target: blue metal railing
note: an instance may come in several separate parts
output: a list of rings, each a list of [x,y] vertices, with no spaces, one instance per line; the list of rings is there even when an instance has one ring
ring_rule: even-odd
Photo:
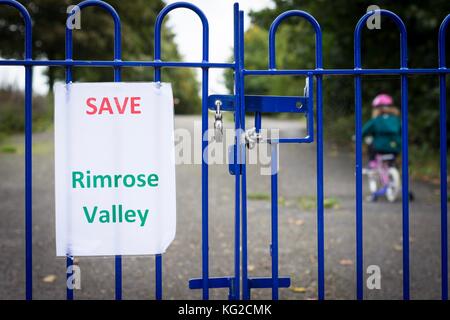
[[[202,277],[203,299],[209,299],[208,280],[209,276],[208,253],[208,228],[209,224],[208,219],[208,175],[207,154],[206,150],[208,145],[208,141],[202,140],[202,167],[201,171],[202,179]],[[203,32],[202,45],[202,63],[208,62],[209,58],[209,27],[207,18],[201,10],[193,4],[182,2],[167,5],[158,15],[155,25],[155,61],[161,61],[161,33],[163,18],[170,12],[179,8],[184,8],[193,11],[201,20]],[[209,71],[207,67],[202,66],[202,136],[204,136],[208,129],[208,111],[207,107],[208,89],[208,79]],[[158,66],[155,70],[155,81],[161,81],[161,70]],[[161,287],[156,295],[161,299]],[[157,258],[162,259],[160,254]]]
[[[78,10],[81,10],[86,7],[94,6],[102,8],[110,14],[114,22],[114,61],[120,61],[122,52],[121,45],[121,24],[119,15],[113,7],[105,2],[93,0],[86,0],[77,5],[68,15],[68,21],[76,14]],[[118,254],[115,258],[115,300],[122,300],[122,257]],[[66,23],[66,61],[73,61],[73,41],[72,37],[73,33]],[[114,66],[114,82],[121,82],[121,66]],[[67,85],[73,81],[72,66],[66,66],[66,80]],[[68,287],[67,290],[67,300],[73,300],[74,294],[72,289]],[[66,264],[68,268],[73,264],[73,257],[69,256],[66,259]],[[72,275],[68,272],[67,277],[68,278]]]
[[[33,265],[32,260],[32,66],[28,64],[25,68],[25,272],[26,282],[25,295],[27,300],[32,300],[32,269]],[[16,1],[9,1],[1,0],[0,5],[8,5],[18,10],[24,21],[25,27],[25,61],[32,61],[32,20],[27,10],[23,5]]]
[[[208,74],[210,68],[229,69],[234,70],[234,97],[220,96],[231,104],[227,108],[235,114],[235,138],[233,170],[235,177],[235,234],[234,275],[211,279],[209,272],[208,191],[208,159],[202,158],[202,278],[189,280],[189,288],[202,290],[202,299],[208,299],[210,288],[229,288],[229,299],[251,299],[251,288],[272,288],[272,299],[278,299],[279,288],[290,286],[290,278],[278,277],[278,176],[272,167],[271,184],[272,205],[271,216],[271,247],[272,274],[270,278],[249,278],[248,273],[247,210],[247,182],[245,157],[246,147],[241,141],[241,134],[245,129],[245,113],[250,110],[255,111],[255,126],[258,133],[262,124],[262,110],[267,111],[267,102],[292,102],[291,100],[274,97],[254,97],[245,95],[244,84],[246,76],[303,75],[309,79],[309,96],[300,98],[307,102],[305,114],[308,118],[309,135],[305,138],[286,138],[270,141],[273,159],[278,159],[278,143],[310,143],[314,141],[313,128],[313,80],[316,80],[317,190],[317,219],[318,297],[321,301],[325,296],[324,200],[323,143],[323,115],[322,75],[351,75],[355,78],[356,194],[356,299],[363,299],[363,219],[362,196],[362,89],[361,76],[380,75],[399,75],[401,80],[402,157],[402,220],[403,242],[403,299],[410,299],[409,247],[408,126],[408,74],[431,74],[439,77],[440,113],[440,178],[441,208],[441,296],[443,300],[448,300],[447,155],[446,97],[446,77],[450,70],[446,66],[445,38],[450,19],[450,14],[444,19],[439,30],[438,43],[439,68],[423,68],[409,69],[407,65],[407,33],[405,25],[397,15],[387,10],[370,11],[361,18],[356,26],[354,36],[354,69],[323,69],[322,32],[319,23],[308,13],[298,10],[285,11],[273,21],[269,33],[269,64],[267,70],[246,70],[244,63],[244,14],[235,3],[234,8],[234,63],[209,63],[209,28],[207,18],[199,8],[187,2],[178,2],[167,6],[159,13],[155,25],[155,48],[153,61],[121,61],[121,33],[120,18],[115,9],[104,1],[96,0],[83,1],[67,16],[69,20],[79,10],[89,6],[99,7],[107,11],[114,20],[114,59],[110,61],[72,60],[72,30],[66,26],[66,60],[34,60],[32,56],[32,23],[30,15],[24,6],[15,0],[0,0],[0,5],[10,6],[18,10],[25,22],[25,59],[0,60],[0,66],[24,66],[25,70],[25,251],[26,300],[32,299],[32,117],[32,69],[36,66],[61,66],[66,68],[66,83],[72,82],[72,67],[114,67],[114,81],[121,82],[121,68],[126,67],[154,67],[154,81],[161,81],[161,69],[181,67],[202,68],[202,131],[203,137],[208,129]],[[161,61],[161,38],[162,24],[166,15],[179,7],[193,11],[201,19],[203,31],[202,62]],[[276,70],[275,35],[282,20],[294,16],[305,19],[312,25],[316,36],[315,69]],[[380,14],[394,21],[400,32],[400,68],[374,69],[363,69],[361,57],[361,32],[366,22],[373,14]],[[163,299],[163,263],[161,254],[155,257],[155,299]],[[115,256],[115,299],[122,299],[122,256]],[[202,154],[206,154],[208,141],[202,140]],[[74,299],[73,290],[67,288],[67,299]],[[67,268],[72,265],[74,257],[66,257]],[[277,110],[292,112],[287,106]],[[278,165],[275,160],[271,165]]]
[[[401,121],[402,153],[402,207],[403,239],[403,296],[405,300],[409,300],[409,293],[410,287],[409,282],[410,278],[409,273],[409,185],[408,158],[408,82],[406,74],[401,74]],[[361,75],[355,76],[355,109],[356,163],[356,243],[357,299],[363,299],[363,221],[362,198],[362,101],[361,93],[362,91]],[[405,25],[397,15],[387,10],[379,10],[380,16],[386,16],[395,22],[400,32],[400,69],[407,69],[407,34]],[[367,21],[375,13],[371,11],[363,16],[357,24],[354,35],[354,51],[355,69],[361,69],[361,32]]]
[[[447,117],[446,106],[446,73],[439,73],[440,99],[440,185],[441,207],[441,290],[442,300],[448,300],[448,240],[447,197],[447,128],[446,121]],[[439,69],[443,71],[449,71],[446,68],[446,43],[445,39],[448,25],[450,24],[450,14],[446,16],[439,29],[438,48],[438,57]]]

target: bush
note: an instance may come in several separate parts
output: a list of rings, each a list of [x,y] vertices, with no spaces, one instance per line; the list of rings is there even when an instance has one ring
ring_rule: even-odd
[[[355,133],[355,129],[354,123],[355,121],[353,116],[340,116],[342,117],[337,117],[332,120],[328,118],[324,125],[324,136],[325,140],[336,144],[339,146],[347,146],[351,147],[353,142],[352,141],[352,137]]]
[[[24,92],[14,87],[9,86],[7,87],[0,88],[0,101],[2,101],[2,105],[0,109],[0,139],[10,134],[24,132],[25,126],[25,119]],[[33,131],[42,131],[46,129],[51,125],[53,116],[53,111],[47,97],[38,95],[34,95],[33,98]]]

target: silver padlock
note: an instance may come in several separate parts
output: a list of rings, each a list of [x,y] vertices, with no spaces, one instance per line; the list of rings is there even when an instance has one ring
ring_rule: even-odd
[[[262,137],[260,133],[256,132],[256,128],[254,127],[245,131],[245,143],[248,149],[253,149],[258,142],[259,144],[262,140]]]
[[[223,134],[223,125],[221,109],[222,103],[219,99],[215,101],[216,109],[214,125],[214,138],[216,142],[222,142]]]

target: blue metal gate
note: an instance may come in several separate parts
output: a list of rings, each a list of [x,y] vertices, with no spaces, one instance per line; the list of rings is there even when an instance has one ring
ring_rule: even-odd
[[[316,140],[317,150],[317,213],[318,297],[321,301],[325,296],[325,282],[323,162],[323,127],[322,76],[351,75],[355,81],[356,191],[356,299],[363,299],[363,227],[362,192],[362,96],[361,77],[367,75],[399,75],[401,79],[401,103],[402,141],[408,141],[408,75],[428,74],[439,77],[440,95],[440,168],[441,220],[441,296],[443,300],[448,300],[448,241],[447,218],[447,175],[446,76],[449,72],[445,60],[446,56],[445,39],[447,28],[450,23],[450,15],[446,16],[440,27],[438,38],[439,67],[435,68],[408,69],[407,34],[405,25],[396,14],[386,10],[369,11],[359,20],[354,33],[354,69],[322,69],[322,32],[319,23],[307,12],[296,10],[284,12],[273,21],[269,33],[269,64],[267,70],[246,70],[244,64],[244,17],[237,2],[234,6],[234,63],[212,63],[208,61],[209,43],[209,28],[207,18],[199,8],[187,2],[179,2],[166,6],[158,15],[155,27],[155,49],[153,61],[121,61],[121,24],[119,16],[113,7],[103,1],[87,0],[78,4],[79,10],[91,6],[97,6],[107,11],[114,19],[114,61],[90,61],[72,60],[72,30],[66,26],[66,60],[34,60],[32,54],[32,20],[26,8],[16,0],[0,0],[0,5],[8,5],[18,10],[25,22],[25,58],[20,60],[0,60],[0,66],[23,66],[25,70],[25,161],[26,299],[32,299],[32,133],[32,69],[36,66],[65,66],[67,83],[72,81],[72,68],[76,66],[114,67],[114,81],[121,82],[121,68],[126,67],[149,67],[154,69],[154,81],[161,81],[161,69],[181,67],[198,68],[202,69],[202,134],[208,130],[208,109],[215,110],[217,100],[225,111],[234,112],[236,135],[232,163],[229,170],[235,177],[235,229],[234,276],[211,278],[209,274],[208,234],[208,163],[202,156],[202,278],[189,280],[189,288],[202,290],[203,299],[209,299],[209,290],[213,288],[229,288],[229,299],[251,299],[251,288],[272,288],[272,299],[278,299],[279,288],[290,286],[290,279],[278,275],[278,178],[276,170],[272,170],[271,181],[271,232],[272,242],[271,247],[272,273],[270,277],[249,279],[247,257],[247,186],[245,156],[246,148],[240,135],[245,129],[245,112],[255,112],[256,133],[261,130],[261,112],[296,112],[305,113],[307,120],[307,137],[283,138],[270,140],[273,159],[277,159],[278,145],[285,143],[310,143]],[[201,62],[164,62],[161,57],[161,34],[163,20],[167,14],[178,8],[185,8],[193,11],[201,20],[203,31],[203,54]],[[316,68],[309,70],[280,70],[276,69],[275,36],[281,21],[294,16],[305,19],[314,28],[316,48],[315,52]],[[361,61],[361,33],[367,21],[374,14],[379,14],[394,21],[400,32],[400,67],[396,69],[363,69]],[[308,94],[303,97],[245,96],[244,84],[246,76],[269,76],[290,75],[305,76],[308,80]],[[408,143],[402,143],[402,203],[403,245],[403,298],[410,299],[409,251],[409,208]],[[234,71],[234,96],[219,95],[208,96],[208,75],[211,68],[230,69]],[[159,254],[155,258],[155,299],[162,299],[163,257]],[[115,256],[115,299],[122,299],[122,256]],[[74,299],[73,289],[67,289],[67,299]],[[207,149],[208,141],[202,140],[202,154]],[[67,267],[72,265],[73,257],[67,257]],[[316,128],[314,131],[314,102],[315,101]],[[75,8],[69,15],[68,20],[77,12]]]

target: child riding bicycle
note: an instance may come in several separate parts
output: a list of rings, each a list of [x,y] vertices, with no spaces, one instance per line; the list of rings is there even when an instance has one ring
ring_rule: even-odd
[[[400,186],[400,180],[398,171],[395,165],[395,161],[401,150],[401,122],[399,116],[400,112],[393,104],[393,100],[391,96],[386,94],[380,94],[375,97],[372,103],[373,110],[372,115],[372,119],[365,124],[362,130],[362,134],[366,141],[371,138],[368,146],[369,160],[369,167],[366,171],[369,177],[369,186],[371,193],[368,199],[374,202],[380,195],[385,195],[389,201],[395,201],[399,192]],[[377,187],[381,184],[381,188]]]

